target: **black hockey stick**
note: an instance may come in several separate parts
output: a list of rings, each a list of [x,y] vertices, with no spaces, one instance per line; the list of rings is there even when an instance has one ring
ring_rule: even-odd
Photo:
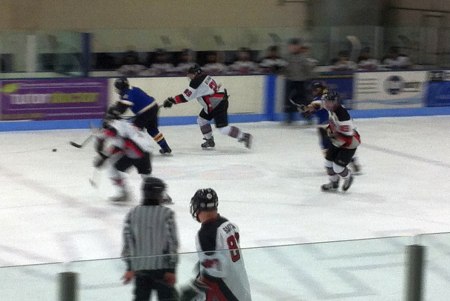
[[[100,181],[100,172],[96,167],[94,170],[91,178],[89,178],[89,182],[93,188],[98,188]]]
[[[94,135],[95,134],[91,134],[81,143],[77,143],[73,141],[70,141],[70,144],[75,147],[78,148],[82,148],[91,140]]]
[[[296,103],[292,98],[289,98],[289,102],[298,108],[301,112],[305,112],[306,111],[306,107],[305,105]]]

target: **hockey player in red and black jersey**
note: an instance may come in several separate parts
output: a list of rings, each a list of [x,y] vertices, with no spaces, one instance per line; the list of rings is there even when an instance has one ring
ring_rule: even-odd
[[[352,172],[347,166],[351,161],[361,141],[359,133],[356,131],[349,113],[340,103],[338,94],[332,90],[323,96],[323,107],[327,110],[329,115],[328,124],[326,131],[331,143],[325,154],[325,165],[330,182],[321,186],[323,191],[336,191],[339,187],[339,181],[341,177],[344,182],[342,188],[343,191],[347,191],[352,184],[353,180]]]
[[[163,104],[164,107],[169,108],[176,104],[184,103],[191,100],[196,99],[203,108],[197,118],[197,122],[204,137],[205,142],[200,146],[204,149],[211,148],[215,146],[214,138],[212,133],[211,120],[214,120],[216,126],[222,134],[238,139],[238,141],[244,143],[245,147],[250,148],[252,140],[251,134],[242,132],[238,127],[229,125],[228,120],[228,95],[226,90],[220,91],[220,85],[209,75],[203,72],[199,65],[196,64],[189,69],[187,75],[190,80],[189,87],[185,89],[183,93],[166,99]]]
[[[199,274],[190,287],[182,290],[180,301],[190,300],[219,301],[251,301],[251,296],[250,287],[239,243],[240,239],[239,230],[237,226],[218,213],[218,197],[215,191],[210,188],[197,190],[190,202],[190,212],[194,219],[201,223],[201,227],[196,236],[196,243],[199,259]]]
[[[129,200],[129,195],[125,181],[124,173],[133,166],[137,169],[138,173],[144,177],[150,175],[152,170],[151,159],[151,143],[146,132],[142,129],[125,120],[121,119],[114,110],[110,108],[103,123],[103,127],[98,133],[96,138],[95,149],[98,155],[94,162],[94,167],[98,168],[102,167],[107,160],[111,161],[112,167],[111,178],[114,185],[119,189],[119,194],[110,200],[114,202],[123,202]]]
[[[312,83],[312,89],[313,101],[309,104],[305,106],[300,106],[299,111],[305,114],[315,114],[317,118],[317,125],[321,148],[324,155],[325,155],[331,144],[331,140],[328,136],[327,131],[329,115],[328,111],[324,108],[324,100],[323,100],[328,93],[328,88],[324,83],[316,81]],[[361,171],[361,167],[358,159],[356,153],[352,159],[349,165],[353,173],[356,174]]]

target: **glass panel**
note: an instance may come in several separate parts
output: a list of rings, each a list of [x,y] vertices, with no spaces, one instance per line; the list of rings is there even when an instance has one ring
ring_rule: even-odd
[[[243,249],[242,253],[250,283],[253,300],[263,301],[284,300],[344,300],[348,298],[353,300],[402,300],[404,292],[405,278],[405,247],[413,242],[411,237],[393,237],[387,238],[269,247]],[[79,300],[128,300],[132,297],[133,285],[124,286],[121,281],[126,266],[120,258],[112,259],[72,262],[64,267],[65,270],[79,273]],[[57,274],[62,271],[62,265],[55,264],[5,268],[0,269],[1,284],[0,289],[2,296],[13,296],[18,298],[2,298],[2,300],[27,300],[31,296],[43,296],[42,300],[54,300],[57,290]],[[179,254],[179,264],[177,270],[177,288],[179,289],[189,283],[198,274],[196,266],[198,259],[197,253]],[[433,268],[441,272],[441,281],[427,289],[432,301],[439,293],[446,290],[445,283],[448,279],[447,267],[449,262],[448,254],[435,256],[430,252],[430,257],[439,260],[439,264],[432,262]],[[450,243],[450,235],[444,240],[440,235],[432,240],[434,246],[448,247]],[[438,252],[445,253],[445,248],[441,248]]]
[[[51,77],[80,76],[82,69],[81,59],[82,57],[82,47],[81,34],[73,32],[40,32],[36,33],[20,32],[8,32],[4,33],[0,33],[0,46],[1,72],[14,73],[10,77]],[[44,74],[38,75],[38,73],[47,72]]]
[[[58,289],[58,273],[63,272],[64,265],[57,263],[52,264],[46,264],[22,266],[10,267],[0,267],[0,299],[5,301],[22,300],[53,300],[57,301],[59,292]]]
[[[230,63],[235,59],[236,51],[241,47],[248,47],[252,52],[252,59],[257,60],[263,57],[267,48],[272,45],[278,45],[282,56],[287,54],[286,42],[293,37],[302,38],[311,45],[310,55],[318,60],[320,65],[329,65],[341,50],[349,52],[352,60],[356,61],[362,49],[370,49],[370,56],[380,62],[394,46],[399,52],[408,55],[414,65],[436,66],[441,67],[450,66],[450,28],[429,26],[421,27],[340,26],[333,27],[314,27],[308,30],[296,27],[238,27],[196,28],[164,28],[149,30],[137,30],[125,29],[107,30],[103,29],[90,31],[92,37],[91,68],[96,71],[112,71],[117,69],[121,64],[126,52],[131,50],[136,52],[140,63],[148,66],[154,52],[158,49],[168,50],[172,60],[176,62],[181,51],[187,48],[199,55],[201,62],[208,51],[219,51],[222,62]],[[17,77],[44,77],[77,76],[82,75],[82,34],[74,32],[0,32],[0,46],[1,72],[12,73]],[[348,37],[356,37],[357,44]],[[440,41],[437,46],[435,41]]]
[[[82,47],[81,34],[73,32],[42,32],[37,34],[37,58],[38,64],[37,71],[49,71],[58,73],[64,75],[81,75],[82,65]]]
[[[424,278],[425,285],[424,286],[424,300],[443,301],[448,300],[450,295],[450,289],[449,285],[450,281],[450,233],[440,233],[438,234],[431,234],[421,235],[419,238],[418,243],[426,247],[425,252],[425,264],[424,269],[425,273]]]
[[[347,300],[398,300],[402,300],[404,281],[405,246],[411,242],[410,238],[400,237],[390,238],[296,245],[244,250],[244,256],[252,290],[253,300]]]

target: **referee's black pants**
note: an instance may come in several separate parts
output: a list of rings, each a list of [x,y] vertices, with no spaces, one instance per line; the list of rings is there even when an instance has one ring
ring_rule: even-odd
[[[152,291],[156,290],[158,297],[158,301],[178,301],[178,295],[176,289],[172,286],[167,285],[163,277],[166,270],[143,270],[139,271],[136,271],[135,278],[135,288],[134,292],[135,296],[134,301],[150,301]]]

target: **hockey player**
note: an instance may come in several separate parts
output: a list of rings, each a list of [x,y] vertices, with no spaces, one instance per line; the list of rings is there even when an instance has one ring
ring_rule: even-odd
[[[238,141],[244,143],[245,147],[250,148],[252,140],[251,134],[242,132],[238,127],[229,125],[228,120],[228,96],[226,90],[219,92],[220,85],[210,76],[202,71],[199,65],[196,64],[188,69],[188,77],[190,81],[189,87],[185,89],[183,93],[169,98],[164,101],[163,106],[169,109],[173,105],[183,103],[196,98],[203,108],[197,118],[197,122],[204,137],[205,142],[200,146],[204,149],[215,147],[214,139],[210,122],[214,119],[216,126],[222,134],[238,139]]]
[[[330,91],[323,96],[323,105],[329,114],[329,123],[326,130],[331,143],[325,154],[325,165],[330,182],[321,186],[323,191],[336,191],[339,187],[339,181],[341,177],[344,181],[342,190],[347,191],[352,184],[353,180],[352,171],[346,167],[351,161],[360,143],[360,137],[354,126],[351,118],[348,112],[340,103],[338,94],[334,91]]]
[[[315,114],[317,118],[319,141],[320,139],[320,144],[323,154],[325,155],[331,144],[330,138],[328,137],[326,129],[328,124],[329,115],[327,110],[323,106],[323,102],[322,98],[327,95],[328,91],[327,87],[321,82],[316,81],[312,85],[312,90],[313,100],[308,106],[302,107],[302,111],[306,114]],[[351,161],[351,168],[354,173],[359,173],[361,168],[356,155],[354,155]]]
[[[218,213],[218,197],[215,191],[210,188],[197,190],[190,202],[190,212],[194,219],[201,223],[201,227],[196,236],[196,243],[199,259],[199,275],[192,284],[190,289],[186,289],[182,291],[181,300],[216,300],[239,301],[251,301],[250,287],[242,255],[239,244],[240,239],[239,230],[237,226]],[[198,295],[203,296],[199,299]]]
[[[125,181],[126,179],[124,173],[133,166],[137,169],[138,173],[143,177],[150,175],[152,170],[151,159],[151,145],[146,132],[142,129],[137,127],[125,120],[121,119],[110,109],[101,129],[96,138],[95,148],[98,155],[94,162],[94,166],[98,168],[102,167],[107,160],[110,160],[112,165],[112,174],[111,179],[113,183],[119,190],[119,194],[110,200],[114,202],[124,202],[129,200],[129,193]]]
[[[170,154],[172,151],[163,135],[158,128],[158,115],[159,107],[154,98],[146,93],[141,89],[137,87],[131,87],[127,78],[123,77],[116,79],[114,85],[117,92],[120,96],[120,100],[113,106],[117,114],[122,114],[129,108],[135,115],[133,123],[140,128],[145,128],[154,141],[158,143],[161,149],[158,151],[162,154]]]

